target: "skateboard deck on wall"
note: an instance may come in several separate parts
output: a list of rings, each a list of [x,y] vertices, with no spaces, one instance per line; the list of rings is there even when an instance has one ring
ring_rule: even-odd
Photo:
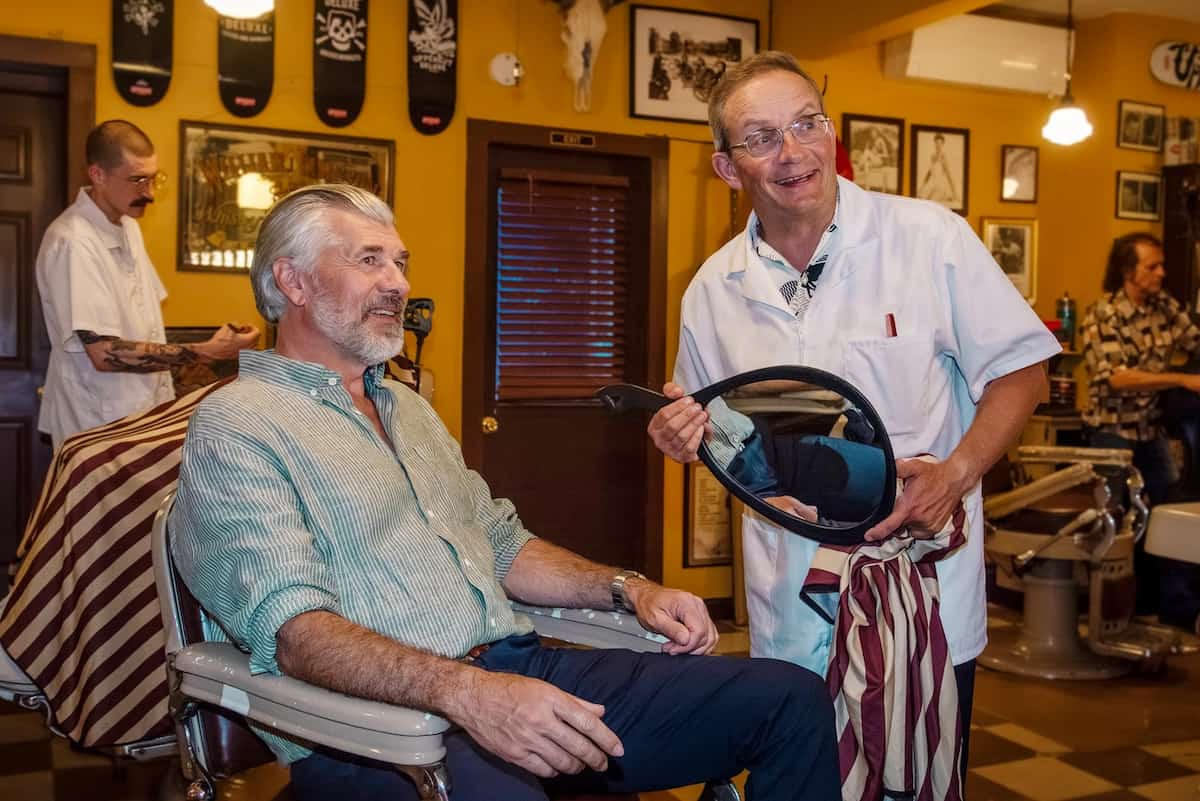
[[[315,0],[313,52],[314,100],[317,116],[330,127],[343,127],[353,122],[361,111],[365,93],[368,0]]]
[[[454,114],[456,101],[457,33],[457,0],[408,0],[408,78],[409,112],[411,122],[420,133],[431,135],[439,133],[448,126]]]
[[[253,19],[242,19],[220,16],[218,22],[218,79],[221,101],[229,112],[240,117],[251,117],[261,112],[269,101],[273,86],[274,39],[274,11]]]
[[[173,0],[112,0],[112,45],[111,58],[114,82],[119,93],[130,104],[143,107],[155,104],[166,94],[171,78],[173,46]]]

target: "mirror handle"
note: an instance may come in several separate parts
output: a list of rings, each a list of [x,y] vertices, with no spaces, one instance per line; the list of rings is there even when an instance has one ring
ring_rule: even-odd
[[[633,409],[640,409],[654,412],[671,403],[671,399],[662,394],[640,386],[631,384],[615,384],[604,387],[597,391],[596,396],[603,404],[608,412],[612,414],[620,414]]]

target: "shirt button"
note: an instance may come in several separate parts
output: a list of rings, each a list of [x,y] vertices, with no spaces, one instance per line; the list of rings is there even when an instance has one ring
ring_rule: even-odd
[[[493,617],[489,619],[489,624],[494,628],[497,624],[497,620]]]
[[[363,412],[355,408],[354,413],[359,416],[363,416]]]
[[[311,389],[310,391],[310,395],[315,398],[318,397],[319,392],[315,389]]]
[[[328,385],[333,386],[337,384],[338,383],[338,379],[334,377],[331,377],[327,379],[327,381]]]
[[[467,568],[472,566],[471,560],[469,559],[464,559],[464,564]]]

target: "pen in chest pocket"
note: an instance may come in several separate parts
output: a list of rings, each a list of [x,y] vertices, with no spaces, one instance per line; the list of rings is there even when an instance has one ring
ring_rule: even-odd
[[[897,329],[894,313],[887,313],[885,316],[885,332],[887,337],[891,338],[897,336]]]

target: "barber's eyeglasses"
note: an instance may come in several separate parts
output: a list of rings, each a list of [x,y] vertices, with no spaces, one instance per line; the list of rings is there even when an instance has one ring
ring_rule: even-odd
[[[127,180],[135,186],[140,191],[145,191],[149,188],[158,189],[162,189],[165,185],[167,181],[167,173],[159,171],[151,175],[138,177],[128,177]]]
[[[762,128],[751,133],[743,142],[729,146],[729,152],[743,147],[748,155],[755,158],[762,158],[776,155],[781,149],[785,132],[790,134],[799,144],[811,144],[820,140],[828,132],[831,118],[822,114],[814,114],[800,117],[784,128]]]

